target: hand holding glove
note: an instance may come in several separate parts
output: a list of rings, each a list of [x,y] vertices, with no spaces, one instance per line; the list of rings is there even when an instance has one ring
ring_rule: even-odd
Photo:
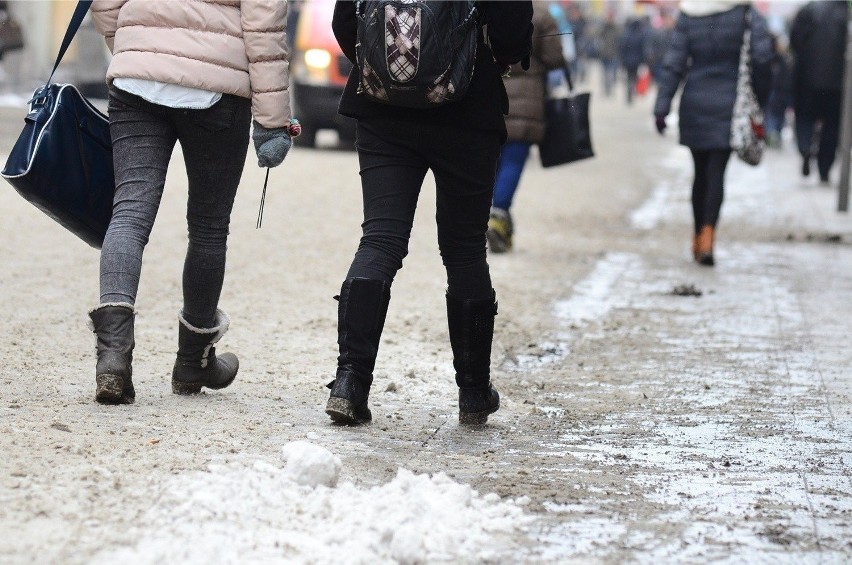
[[[657,130],[660,135],[663,135],[667,127],[665,119],[665,115],[655,115],[655,125]]]
[[[265,128],[256,121],[253,121],[253,128],[252,137],[258,158],[258,167],[275,167],[281,164],[292,146],[292,136],[298,135],[301,129],[297,121],[294,120],[294,123],[287,127],[275,128]]]

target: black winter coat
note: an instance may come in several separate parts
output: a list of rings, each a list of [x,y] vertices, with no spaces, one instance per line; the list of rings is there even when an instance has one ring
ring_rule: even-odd
[[[795,75],[796,87],[816,90],[841,91],[844,71],[844,56],[846,45],[848,7],[846,1],[821,1],[810,3],[800,10],[794,21],[790,34],[791,46],[796,56],[796,70]]]
[[[430,109],[413,109],[392,106],[374,101],[358,93],[359,75],[356,58],[357,22],[354,2],[350,0],[338,0],[335,5],[332,26],[336,38],[343,52],[353,64],[339,107],[340,114],[358,119],[371,118],[453,124],[464,128],[499,131],[505,141],[506,129],[503,115],[509,112],[508,99],[497,65],[516,63],[529,56],[532,42],[532,22],[533,8],[530,0],[514,1],[499,0],[479,2],[480,24],[487,25],[488,44],[481,31],[474,72],[468,91],[463,99]]]
[[[645,28],[641,21],[632,21],[627,26],[619,41],[619,48],[621,60],[623,67],[629,71],[635,72],[641,64],[645,62],[647,35]]]
[[[670,47],[665,56],[662,75],[654,111],[654,115],[666,115],[670,112],[673,99],[680,85],[684,84],[679,111],[680,143],[693,149],[706,150],[730,148],[731,121],[736,94],[739,61],[745,25],[746,6],[738,6],[730,10],[701,17],[681,14],[674,30]],[[773,54],[772,41],[764,18],[752,10],[752,39],[751,48],[752,62],[757,66],[767,69]]]

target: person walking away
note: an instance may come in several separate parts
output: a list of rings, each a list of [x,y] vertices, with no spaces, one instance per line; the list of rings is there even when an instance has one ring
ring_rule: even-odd
[[[611,98],[617,80],[619,63],[619,41],[621,34],[621,30],[615,20],[615,14],[610,11],[607,16],[607,20],[602,25],[598,33],[599,53],[602,68],[604,95]]]
[[[636,91],[636,86],[639,68],[645,61],[646,44],[647,36],[644,24],[640,19],[632,19],[627,24],[619,40],[619,50],[621,62],[626,74],[626,101],[628,105],[632,105]]]
[[[491,253],[502,253],[512,250],[514,225],[510,211],[531,146],[542,141],[545,130],[546,77],[549,71],[565,68],[566,63],[561,43],[557,34],[557,23],[551,16],[543,2],[534,1],[533,23],[535,31],[529,70],[523,71],[519,65],[513,65],[508,76],[503,79],[509,99],[510,114],[506,118],[508,139],[501,150],[494,187],[493,201],[488,222],[487,239]],[[558,71],[561,75],[560,80],[565,81],[564,72]]]
[[[231,211],[247,153],[252,114],[255,120],[253,136],[260,166],[273,168],[282,162],[299,128],[291,118],[288,84],[288,54],[285,43],[286,3],[278,0],[187,2],[151,2],[143,0],[95,0],[91,9],[95,24],[114,55],[108,69],[110,130],[112,135],[116,184],[113,214],[103,245],[100,263],[100,305],[89,312],[90,327],[97,336],[96,401],[109,404],[134,403],[135,392],[132,380],[135,304],[144,252],[163,193],[168,165],[176,142],[181,145],[188,177],[187,223],[189,243],[183,269],[183,306],[178,318],[178,351],[172,374],[172,391],[177,394],[198,393],[202,387],[220,389],[230,385],[238,371],[238,358],[230,353],[216,355],[215,346],[228,329],[231,320],[218,306],[224,277],[227,239]]]
[[[848,12],[848,2],[829,0],[808,3],[797,13],[792,26],[790,36],[791,46],[795,55],[794,94],[795,125],[798,148],[802,158],[802,176],[809,176],[817,123],[821,122],[822,127],[816,155],[818,171],[821,183],[828,184],[830,171],[836,156],[839,140]]]
[[[671,42],[675,20],[667,10],[663,10],[660,15],[659,26],[651,31],[651,36],[647,49],[647,54],[648,64],[652,80],[656,83],[660,83],[663,72],[663,63],[665,55]]]
[[[486,231],[498,154],[506,136],[503,116],[509,108],[500,76],[507,66],[530,56],[532,6],[529,1],[478,1],[476,62],[466,96],[432,108],[413,109],[376,102],[361,86],[356,50],[358,17],[354,1],[336,2],[332,27],[344,54],[355,64],[341,98],[339,112],[357,119],[357,149],[360,165],[364,218],[359,246],[340,289],[338,309],[338,360],[326,409],[333,422],[352,424],[368,422],[372,417],[368,400],[377,353],[390,298],[391,285],[406,255],[418,196],[427,171],[431,169],[436,181],[438,242],[447,277],[446,306],[456,382],[459,388],[459,421],[463,424],[483,424],[499,406],[499,396],[490,381],[490,356],[497,305],[486,258]]]
[[[766,110],[765,123],[767,146],[778,148],[782,147],[782,132],[786,122],[787,110],[793,106],[793,61],[786,44],[786,38],[779,36],[773,36],[774,54],[770,64],[771,70],[771,82],[769,99]]]
[[[13,18],[9,11],[8,3],[4,0],[0,0],[0,90],[4,89],[8,86],[15,86],[10,76],[14,77],[15,72],[8,72],[3,63],[4,56],[8,53],[21,50],[24,46],[24,36],[19,22]]]
[[[768,77],[768,67],[772,54],[772,43],[764,18],[747,3],[734,4],[726,1],[685,0],[680,4],[681,13],[678,18],[670,47],[665,57],[662,76],[654,109],[657,130],[661,135],[666,128],[665,118],[670,111],[674,96],[683,83],[679,111],[680,143],[691,150],[695,171],[692,194],[694,228],[692,251],[694,260],[705,267],[714,265],[714,246],[717,226],[724,195],[724,177],[731,150],[730,142],[731,122],[736,94],[740,54],[747,17],[751,20],[751,52],[755,91],[761,103],[765,104],[765,95],[768,90],[768,80],[762,85],[762,77]]]

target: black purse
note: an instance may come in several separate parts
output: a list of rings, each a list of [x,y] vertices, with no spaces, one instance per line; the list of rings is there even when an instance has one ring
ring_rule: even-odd
[[[27,200],[93,247],[100,249],[111,218],[114,192],[114,178],[111,141],[108,118],[83,97],[75,87],[69,84],[50,84],[53,75],[91,5],[91,0],[79,0],[64,38],[52,72],[46,84],[35,91],[30,102],[24,128],[13,148],[1,175]]]
[[[539,154],[542,167],[551,167],[593,157],[594,153],[592,146],[589,116],[590,92],[575,94],[569,69],[564,69],[569,91],[567,97],[548,98],[545,103],[545,117],[546,125],[544,138],[539,144]]]

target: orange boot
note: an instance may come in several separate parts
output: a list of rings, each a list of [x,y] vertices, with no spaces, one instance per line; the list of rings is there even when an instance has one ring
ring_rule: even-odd
[[[697,237],[695,251],[695,260],[700,264],[706,266],[714,266],[714,261],[713,250],[715,234],[715,228],[710,225],[704,225],[701,229]]]

